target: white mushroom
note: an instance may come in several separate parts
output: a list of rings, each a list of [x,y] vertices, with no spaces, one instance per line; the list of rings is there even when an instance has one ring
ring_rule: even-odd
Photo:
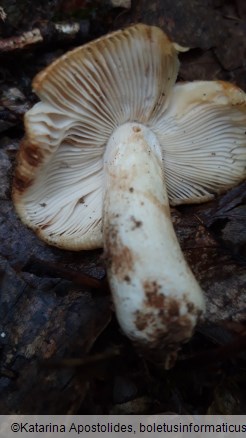
[[[138,345],[149,350],[159,349],[165,353],[168,360],[184,341],[189,339],[200,315],[204,310],[204,299],[201,289],[184,259],[171,222],[168,197],[173,204],[204,201],[238,183],[245,177],[246,157],[246,96],[239,88],[223,82],[199,82],[175,85],[178,67],[177,51],[179,46],[171,42],[159,28],[139,24],[126,29],[113,33],[76,49],[57,60],[34,79],[33,87],[41,100],[25,116],[26,136],[20,149],[13,187],[13,197],[16,209],[23,222],[36,231],[41,238],[50,244],[72,250],[90,249],[103,246],[109,281],[118,320],[125,334]]]

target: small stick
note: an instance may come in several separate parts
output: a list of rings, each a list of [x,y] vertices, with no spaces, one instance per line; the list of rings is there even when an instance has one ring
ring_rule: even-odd
[[[91,365],[100,362],[117,357],[121,356],[123,352],[123,350],[119,348],[116,348],[111,350],[100,353],[95,354],[81,358],[75,358],[53,359],[49,359],[42,361],[42,365],[43,365],[50,368],[69,368],[73,367],[74,368],[83,367],[87,365]]]
[[[66,23],[62,23],[40,22],[39,27],[36,27],[30,31],[24,32],[21,35],[9,37],[11,38],[0,39],[0,54],[22,49],[42,43],[51,43],[52,41],[63,40],[70,40],[75,38],[79,36],[82,38],[88,36],[89,30],[89,20],[81,20],[80,22]]]
[[[76,285],[89,287],[93,289],[98,289],[108,292],[109,288],[108,283],[106,277],[100,280],[88,275],[73,270],[69,270],[61,265],[54,263],[47,263],[41,260],[34,259],[30,261],[25,265],[23,269],[24,271],[33,273],[36,275],[43,275],[47,274],[51,277],[60,277],[71,281]]]

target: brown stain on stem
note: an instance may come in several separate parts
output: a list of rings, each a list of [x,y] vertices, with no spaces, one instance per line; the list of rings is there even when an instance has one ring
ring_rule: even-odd
[[[105,250],[104,255],[107,267],[111,272],[111,274],[117,276],[118,280],[125,281],[129,281],[129,272],[131,274],[134,263],[134,256],[131,251],[122,241],[120,237],[119,232],[117,225],[111,225],[108,225],[104,231],[105,243]]]
[[[170,211],[169,206],[164,203],[160,202],[158,198],[153,194],[146,191],[145,196],[148,200],[151,203],[161,211],[166,217],[171,218],[170,213]]]
[[[135,313],[135,327],[141,332],[145,332],[146,336],[146,342],[141,346],[145,348],[175,351],[192,336],[194,328],[194,321],[198,320],[202,312],[188,299],[186,293],[181,297],[174,297],[166,296],[162,291],[162,286],[155,280],[151,281],[147,280],[143,282],[143,287],[145,298],[142,309],[138,309]],[[186,307],[186,312],[181,312],[181,307]]]

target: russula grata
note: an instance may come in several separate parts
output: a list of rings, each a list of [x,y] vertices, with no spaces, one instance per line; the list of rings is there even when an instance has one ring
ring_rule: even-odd
[[[41,100],[25,116],[26,135],[20,148],[13,186],[13,200],[20,218],[49,244],[71,250],[91,249],[103,246],[109,281],[119,323],[126,335],[138,345],[151,350],[160,349],[169,357],[178,349],[181,343],[189,339],[199,317],[204,310],[204,298],[201,289],[184,259],[171,222],[168,197],[173,205],[206,201],[239,182],[245,177],[246,155],[246,96],[240,89],[223,81],[175,84],[179,64],[177,54],[180,47],[170,41],[160,28],[140,24],[115,32],[67,53],[35,77],[32,87]]]

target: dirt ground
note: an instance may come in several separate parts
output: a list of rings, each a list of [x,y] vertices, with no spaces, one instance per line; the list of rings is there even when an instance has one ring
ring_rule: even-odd
[[[102,252],[96,251],[75,253],[48,247],[20,222],[15,213],[11,199],[11,186],[16,153],[24,133],[23,115],[38,99],[32,92],[31,82],[36,73],[66,51],[113,30],[133,23],[142,22],[159,26],[176,42],[191,49],[180,56],[181,64],[178,81],[223,79],[233,82],[246,91],[246,8],[244,0],[132,0],[130,8],[115,8],[113,0],[58,0],[42,1],[20,0],[1,0],[0,5],[0,271],[0,414],[18,413],[23,414],[143,414],[175,412],[181,414],[245,414],[246,410],[246,325],[246,199],[246,182],[206,205],[172,208],[172,218],[183,252],[206,294],[207,311],[192,340],[184,346],[174,367],[167,371],[159,364],[150,362],[140,356],[119,329],[107,287]],[[59,22],[69,24],[71,30],[68,34],[55,25]]]

